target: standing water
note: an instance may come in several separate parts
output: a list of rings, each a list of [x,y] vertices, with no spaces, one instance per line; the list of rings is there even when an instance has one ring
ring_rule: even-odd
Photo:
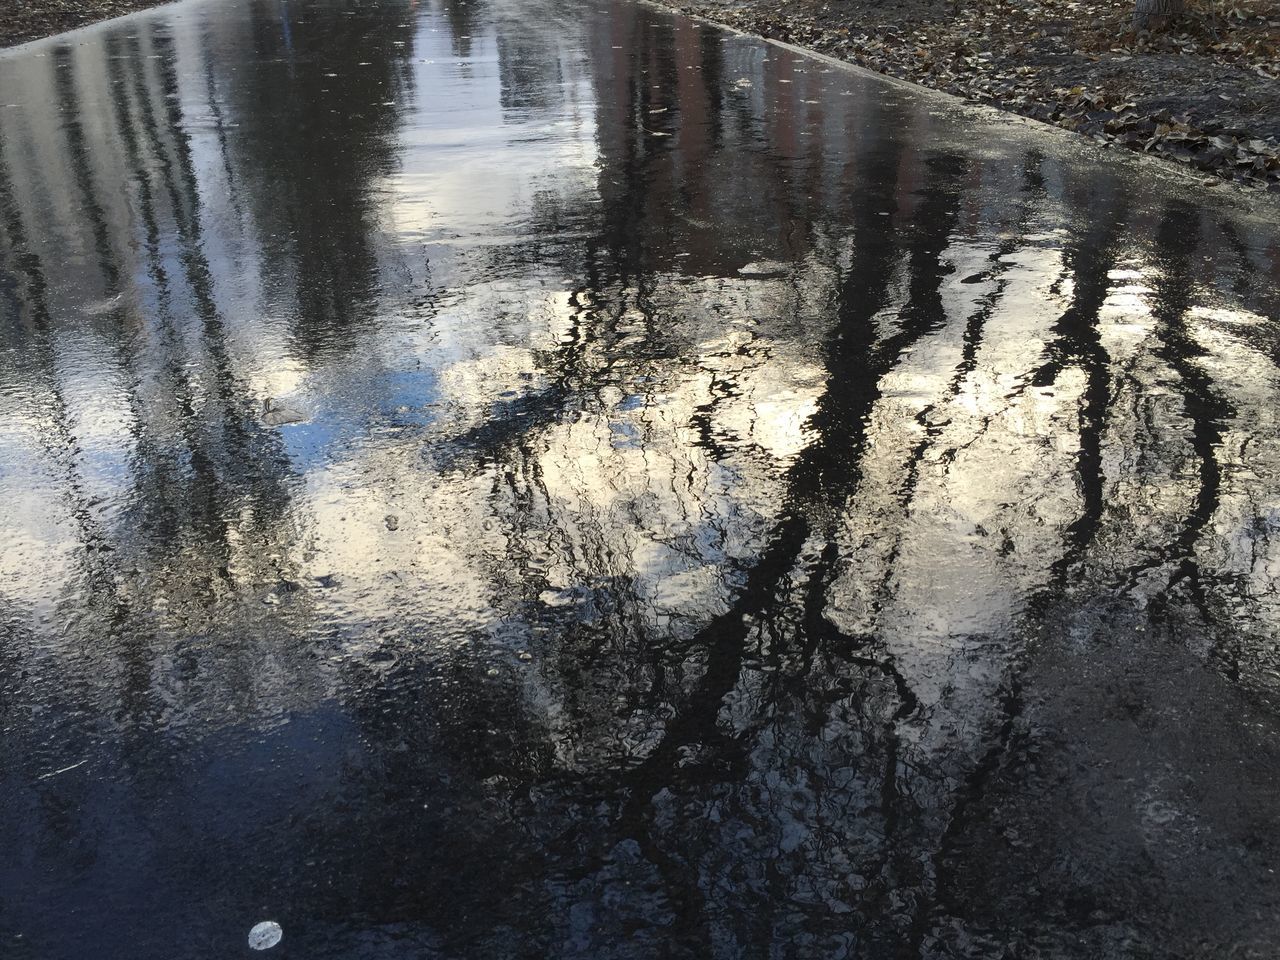
[[[637,958],[1265,958],[1280,934],[1280,207],[1249,194],[1213,194],[1082,142],[624,0],[196,0],[0,54],[0,957],[27,960],[273,958]]]

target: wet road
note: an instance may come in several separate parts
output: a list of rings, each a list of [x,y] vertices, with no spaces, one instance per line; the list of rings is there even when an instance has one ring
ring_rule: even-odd
[[[1201,192],[1052,132],[1006,121],[628,2],[205,0],[0,55],[0,956],[21,960],[247,957],[253,924],[279,922],[282,958],[1275,958],[1280,948],[1280,207],[1262,199]]]

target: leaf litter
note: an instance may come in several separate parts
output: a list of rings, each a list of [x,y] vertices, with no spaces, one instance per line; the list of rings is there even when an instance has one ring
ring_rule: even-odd
[[[1209,182],[1231,181],[1280,192],[1280,6],[1271,0],[1240,0],[1230,3],[1190,0],[1186,13],[1163,32],[1137,31],[1132,28],[1132,0],[964,0],[693,0],[667,0],[674,9],[819,51],[870,69],[1071,130],[1111,148],[1139,151],[1213,175]]]

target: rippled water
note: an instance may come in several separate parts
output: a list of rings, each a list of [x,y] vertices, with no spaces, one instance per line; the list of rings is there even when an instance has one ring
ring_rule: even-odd
[[[255,923],[279,922],[278,958],[1274,958],[1280,927],[1280,596],[1280,208],[1268,200],[1205,192],[1085,144],[627,2],[204,0],[0,55],[0,955],[28,960],[241,957]]]

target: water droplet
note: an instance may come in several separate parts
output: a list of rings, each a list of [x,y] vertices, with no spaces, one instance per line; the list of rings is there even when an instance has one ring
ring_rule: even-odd
[[[279,924],[273,921],[264,921],[255,925],[250,931],[248,937],[248,943],[251,949],[258,950],[267,950],[277,945],[282,939],[282,929]]]

